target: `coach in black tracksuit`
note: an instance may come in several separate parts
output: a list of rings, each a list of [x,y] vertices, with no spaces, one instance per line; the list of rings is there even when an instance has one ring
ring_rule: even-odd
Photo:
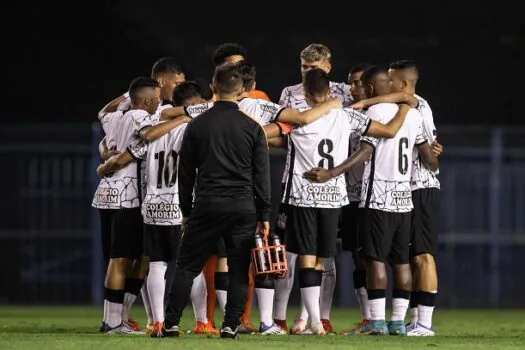
[[[200,272],[216,245],[219,238],[224,237],[228,256],[229,284],[225,318],[221,331],[221,337],[234,338],[246,301],[248,285],[248,271],[250,263],[250,250],[253,246],[255,229],[268,231],[271,206],[270,196],[269,157],[267,142],[263,128],[254,120],[239,110],[236,100],[242,89],[243,81],[242,76],[233,65],[217,67],[213,83],[218,98],[213,107],[197,117],[188,125],[180,151],[179,170],[179,199],[185,227],[166,311],[164,336],[177,336],[180,319],[189,297],[193,280]],[[195,199],[192,193],[195,185]]]

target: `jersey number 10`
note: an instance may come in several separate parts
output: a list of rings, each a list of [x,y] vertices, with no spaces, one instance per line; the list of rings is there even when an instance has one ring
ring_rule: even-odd
[[[163,182],[165,187],[171,187],[175,185],[177,177],[177,161],[178,155],[175,151],[171,151],[168,153],[168,157],[165,157],[165,151],[162,151],[154,154],[155,158],[158,162],[157,167],[157,188],[163,188]]]

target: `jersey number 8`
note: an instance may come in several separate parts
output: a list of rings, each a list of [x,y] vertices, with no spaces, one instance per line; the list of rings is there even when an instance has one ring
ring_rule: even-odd
[[[318,167],[331,169],[334,168],[334,160],[331,154],[330,154],[333,150],[334,146],[332,140],[328,139],[322,139],[318,146],[318,151],[319,155],[323,158],[318,162]],[[327,164],[325,166],[325,160]]]
[[[174,151],[169,152],[167,157],[165,157],[165,151],[162,151],[154,154],[155,158],[158,162],[157,171],[157,188],[162,188],[164,182],[164,187],[171,187],[175,185],[177,177],[177,162],[178,154]]]

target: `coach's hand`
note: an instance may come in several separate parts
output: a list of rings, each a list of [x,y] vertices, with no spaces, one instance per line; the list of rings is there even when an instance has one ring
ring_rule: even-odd
[[[258,223],[257,221],[257,232],[260,232],[263,237],[268,237],[269,233],[270,226],[268,221],[262,221],[264,222],[259,221]]]
[[[431,145],[432,152],[435,157],[439,157],[443,152],[443,146],[436,141]]]
[[[322,183],[329,181],[333,177],[330,171],[330,170],[322,168],[313,168],[309,171],[304,173],[303,176],[311,182]]]

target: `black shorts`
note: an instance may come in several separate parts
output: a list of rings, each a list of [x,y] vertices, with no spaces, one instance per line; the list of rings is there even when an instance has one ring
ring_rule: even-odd
[[[388,212],[371,209],[364,209],[359,229],[363,252],[363,257],[365,258],[392,264],[407,264],[409,260],[410,228],[411,220],[411,212],[401,213]]]
[[[219,258],[227,258],[227,252],[225,242],[223,237],[220,237],[218,240],[217,244],[213,253]]]
[[[136,208],[125,208],[116,210],[114,217],[111,237],[110,258],[120,258],[137,259],[143,254],[143,221],[141,213],[141,209],[138,207]]]
[[[274,233],[280,238],[281,242],[285,241],[286,226],[287,220],[287,212],[290,205],[283,203],[281,203],[279,207],[279,213],[278,213],[276,222],[274,226]]]
[[[169,262],[176,260],[182,234],[181,227],[180,225],[174,226],[170,226],[150,225],[146,224],[144,227],[144,255],[149,257],[150,262],[154,262],[158,261]]]
[[[363,209],[358,207],[360,202],[350,202],[350,204],[342,208],[342,214],[341,227],[339,235],[342,241],[342,246],[343,250],[352,252],[356,253],[361,247],[359,236],[359,226],[360,216],[362,215]]]
[[[337,233],[341,208],[321,208],[299,207],[289,205],[287,212],[287,223],[286,227],[287,231],[285,242],[287,246],[287,250],[298,255],[310,255],[325,258],[330,258],[335,256],[337,251],[336,247]]]
[[[412,215],[412,219],[410,254],[411,257],[427,253],[433,255],[436,253],[438,244],[436,224],[436,214],[439,206],[440,190],[436,188],[429,188],[425,189],[420,189],[412,192],[412,197],[414,208]]]
[[[99,213],[100,221],[101,242],[102,254],[104,261],[108,262],[110,258],[110,253],[112,230],[114,214],[118,211],[115,209],[98,209]]]

